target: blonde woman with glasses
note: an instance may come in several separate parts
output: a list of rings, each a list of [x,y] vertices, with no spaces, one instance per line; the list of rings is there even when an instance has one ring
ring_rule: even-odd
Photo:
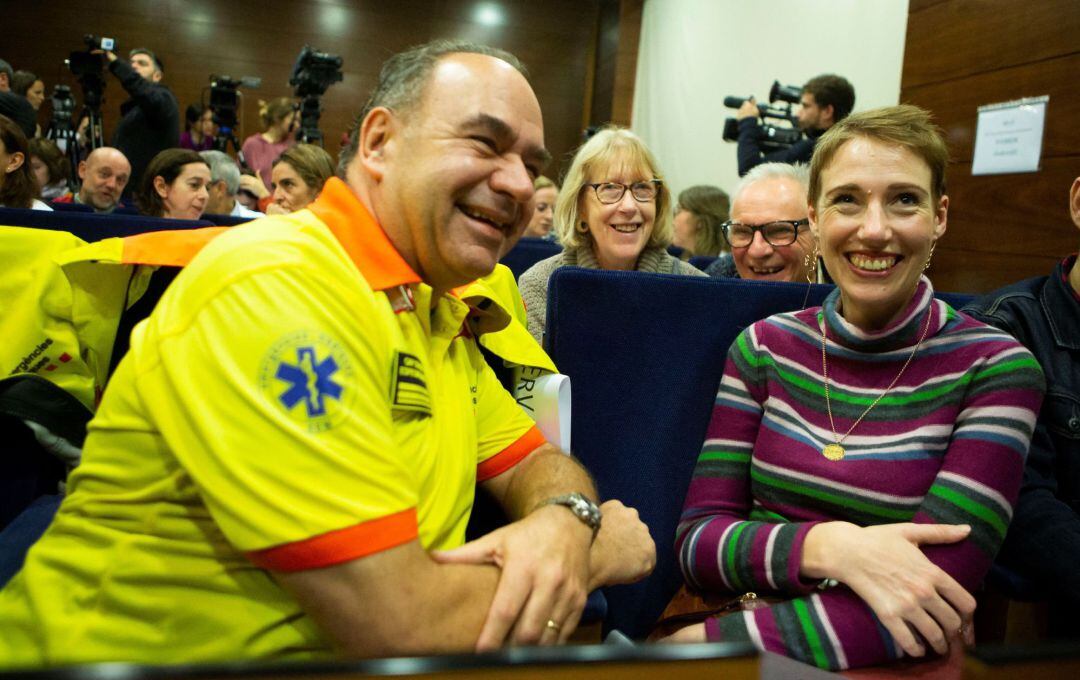
[[[701,271],[667,253],[673,234],[670,193],[664,182],[654,157],[639,137],[625,128],[609,127],[598,132],[578,150],[556,200],[554,230],[564,249],[561,253],[537,263],[519,278],[519,287],[527,309],[529,331],[542,343],[546,314],[546,296],[549,277],[557,268],[567,266],[595,269],[704,276]]]

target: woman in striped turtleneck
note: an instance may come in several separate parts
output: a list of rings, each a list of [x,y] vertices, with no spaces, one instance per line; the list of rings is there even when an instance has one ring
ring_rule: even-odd
[[[852,115],[828,131],[818,143],[811,165],[809,219],[822,259],[837,285],[822,307],[773,316],[746,329],[733,344],[677,533],[676,550],[688,586],[699,590],[776,596],[778,603],[709,620],[675,633],[671,641],[752,641],[757,647],[830,669],[877,665],[896,659],[946,653],[950,644],[972,643],[973,591],[984,577],[1004,537],[1020,485],[1024,460],[1043,393],[1043,375],[1031,354],[1009,336],[961,314],[934,297],[931,283],[923,274],[946,224],[948,199],[945,193],[946,146],[926,112],[912,106],[895,106]]]

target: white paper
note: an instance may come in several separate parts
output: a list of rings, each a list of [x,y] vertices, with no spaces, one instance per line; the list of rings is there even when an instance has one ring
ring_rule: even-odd
[[[518,403],[535,422],[548,441],[565,452],[570,453],[571,437],[571,389],[569,376],[561,374],[550,374],[534,368],[523,368],[515,379],[514,396]]]
[[[979,106],[972,174],[977,175],[1035,172],[1039,167],[1048,96],[1042,96],[998,104]]]

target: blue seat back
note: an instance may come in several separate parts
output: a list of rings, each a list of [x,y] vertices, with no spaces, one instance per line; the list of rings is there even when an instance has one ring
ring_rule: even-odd
[[[550,356],[573,385],[572,426],[573,452],[594,475],[602,498],[617,498],[638,510],[657,544],[657,566],[651,577],[640,583],[604,589],[609,609],[605,629],[618,629],[636,639],[646,635],[682,581],[673,552],[675,530],[689,482],[704,437],[728,349],[739,333],[751,324],[773,314],[820,305],[833,286],[599,271],[566,267],[555,271],[549,282],[546,340]],[[970,296],[944,293],[939,296],[958,309]]]
[[[515,279],[537,262],[555,255],[562,251],[562,247],[558,243],[536,238],[523,238],[501,259],[501,263],[505,265],[513,272]]]
[[[771,314],[820,304],[832,286],[758,282],[561,268],[551,277],[548,295],[547,338],[549,353],[561,371],[571,377],[573,388],[572,425],[573,452],[595,477],[602,498],[617,498],[638,510],[657,544],[657,567],[645,582],[604,589],[609,606],[605,629],[617,629],[636,639],[646,635],[682,581],[673,554],[674,532],[706,428],[728,349],[737,334],[752,323]]]
[[[150,231],[185,229],[213,226],[210,222],[203,220],[182,220],[131,215],[26,210],[5,208],[0,208],[0,225],[67,231],[89,242],[111,237],[122,237]]]

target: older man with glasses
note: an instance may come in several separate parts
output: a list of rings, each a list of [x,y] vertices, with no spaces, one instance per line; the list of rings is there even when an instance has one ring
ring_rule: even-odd
[[[723,234],[731,248],[731,256],[722,256],[705,270],[712,277],[781,281],[806,281],[810,272],[812,244],[807,217],[807,192],[809,176],[806,166],[777,163],[767,163],[755,167],[741,179],[733,194],[729,221],[723,224]]]

